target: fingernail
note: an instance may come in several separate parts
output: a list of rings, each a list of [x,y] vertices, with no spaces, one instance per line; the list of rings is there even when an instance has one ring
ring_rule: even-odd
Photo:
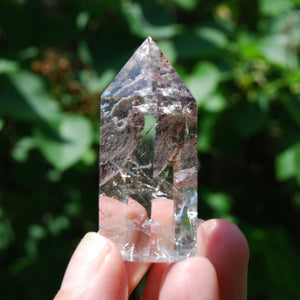
[[[109,253],[111,248],[109,242],[105,238],[100,235],[96,233],[87,233],[81,241],[77,247],[70,261],[68,266],[61,286],[61,290],[76,288],[83,288],[89,285],[100,269],[105,259]]]
[[[218,220],[216,219],[211,219],[207,221],[206,220],[205,225],[204,223],[202,227],[203,229],[203,234],[205,237],[205,238],[211,234],[212,234],[213,230],[214,232],[218,225]]]
[[[207,241],[208,241],[210,236],[216,228],[218,225],[218,221],[215,219],[211,219],[209,220],[204,222],[200,224],[200,225],[198,228],[198,233],[197,250],[197,254],[200,256],[206,256],[207,245]]]
[[[198,217],[197,222],[197,227],[199,227],[202,223],[206,222],[202,219],[199,219]]]

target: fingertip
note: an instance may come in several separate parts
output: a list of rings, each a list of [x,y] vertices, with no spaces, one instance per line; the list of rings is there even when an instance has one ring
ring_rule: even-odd
[[[125,267],[127,272],[128,281],[129,293],[129,296],[135,288],[149,269],[151,264],[150,263],[130,262],[126,261],[125,263]]]
[[[89,232],[83,237],[72,256],[64,276],[61,287],[61,290],[68,290],[68,289],[84,287],[90,282],[97,273],[103,262],[111,249],[111,245],[107,239],[93,232]]]
[[[159,299],[163,300],[167,299],[171,299],[175,300],[180,299],[188,299],[217,300],[219,299],[218,282],[216,272],[210,261],[204,257],[195,257],[190,259],[189,259],[170,265],[167,269],[162,280],[161,289]],[[176,287],[174,289],[174,282],[176,283]]]
[[[143,293],[142,300],[149,300],[158,299],[159,297],[161,281],[164,275],[166,270],[170,264],[171,263],[153,263],[151,267],[147,280],[145,288]]]
[[[95,279],[93,291],[93,293],[98,296],[90,299],[101,299],[120,300],[128,298],[128,278],[125,265],[119,250],[114,243],[108,240],[111,246],[111,250],[105,259]]]
[[[204,255],[211,250],[211,247],[218,246],[226,246],[223,250],[230,246],[232,252],[235,248],[239,259],[244,262],[249,260],[249,248],[247,240],[237,225],[227,220],[221,219],[211,219],[200,224],[198,228],[198,239],[199,243],[198,254],[200,255]],[[209,242],[209,244],[206,243]]]
[[[198,255],[202,255],[208,258],[213,264],[217,272],[220,287],[220,291],[223,300],[242,300],[246,299],[247,289],[247,271],[249,256],[249,249],[248,242],[238,226],[226,220],[220,219],[212,219],[203,223],[198,229]]]
[[[120,253],[114,243],[97,233],[87,233],[83,238],[77,247],[69,263],[60,290],[54,299],[84,299],[89,300],[100,299],[110,299],[112,300],[127,299],[128,293],[128,281],[124,263]]]

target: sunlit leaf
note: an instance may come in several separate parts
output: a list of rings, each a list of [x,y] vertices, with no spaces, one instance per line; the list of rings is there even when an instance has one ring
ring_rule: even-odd
[[[103,91],[113,79],[115,77],[116,73],[115,71],[111,69],[107,69],[100,75],[98,75],[94,72],[87,70],[81,71],[79,74],[80,79],[83,85],[92,93],[97,93],[100,95],[101,91]]]
[[[62,231],[67,229],[70,225],[70,219],[65,216],[58,216],[54,218],[53,218],[49,224],[48,223],[48,228],[51,234],[56,235],[57,235]]]
[[[95,150],[96,149],[88,148],[86,152],[85,152],[81,158],[81,161],[86,165],[90,166],[96,163],[98,156]]]
[[[49,162],[57,168],[63,170],[71,166],[75,163],[80,160],[90,146],[93,140],[93,129],[88,119],[78,115],[70,115],[63,118],[57,127],[57,134],[60,139],[54,137],[39,129],[36,130],[36,138],[38,146]]]
[[[254,58],[260,57],[262,56],[262,52],[258,45],[257,41],[257,37],[253,36],[254,35],[247,33],[243,32],[239,34],[237,38],[237,42],[233,45],[234,49],[236,46],[237,50],[237,54],[242,56],[245,60],[248,60]]]
[[[144,127],[141,133],[142,137],[147,141],[152,140],[155,138],[156,118],[151,115],[144,115]]]
[[[194,96],[197,101],[198,105],[201,105],[205,98],[216,90],[220,79],[220,72],[215,65],[207,62],[200,62],[195,68],[192,74],[186,81],[188,87]]]
[[[200,105],[205,111],[213,112],[215,113],[223,111],[226,107],[228,102],[224,96],[220,93],[215,93],[211,95],[210,95],[207,97],[205,99]]]
[[[12,151],[12,156],[15,160],[19,162],[23,162],[27,160],[29,153],[30,150],[36,147],[36,142],[34,138],[30,136],[28,137],[24,137],[17,142],[14,147]]]
[[[300,160],[298,159],[300,156],[300,143],[293,145],[279,154],[277,156],[275,162],[275,167],[277,179],[281,181],[289,179],[295,176],[299,173],[300,167]]]
[[[39,54],[39,50],[38,47],[32,46],[33,47],[29,47],[22,50],[18,53],[18,58],[21,60],[31,59],[35,57]]]
[[[38,240],[43,238],[46,237],[46,230],[43,226],[36,224],[32,224],[28,229],[29,236],[33,239],[34,239]]]
[[[177,53],[173,43],[167,40],[162,40],[157,43],[159,47],[167,58],[171,63],[172,64],[176,61],[177,57]]]
[[[287,11],[292,7],[293,7],[293,0],[260,0],[259,3],[260,12],[265,15],[272,16],[274,16],[282,14]]]
[[[231,196],[225,193],[208,193],[205,198],[205,200],[208,206],[209,206],[213,209],[220,214],[225,214],[230,212],[232,204],[233,201]]]
[[[217,47],[222,48],[226,46],[227,42],[227,38],[226,34],[222,31],[218,29],[213,27],[201,26],[195,30],[196,35],[202,39],[210,42]]]
[[[294,63],[297,59],[296,58],[296,53],[293,54],[293,53],[289,51],[288,44],[289,41],[287,36],[284,34],[279,34],[281,35],[277,35],[267,36],[257,41],[258,42],[258,46],[260,49],[266,60],[273,64],[277,65],[281,67],[293,67]]]
[[[4,125],[4,120],[0,118],[0,131],[3,129]]]
[[[137,3],[130,4],[123,4],[123,11],[126,18],[130,27],[131,32],[137,36],[144,38],[150,34],[153,38],[168,38],[172,37],[177,34],[181,31],[182,26],[174,23],[168,11],[167,12],[164,8],[157,5],[144,5]]]
[[[77,27],[79,30],[83,30],[86,26],[90,18],[90,14],[86,11],[81,11],[78,15],[76,19],[76,23]]]
[[[89,46],[87,42],[88,41],[81,39],[78,43],[78,55],[83,62],[88,65],[92,64],[93,60],[92,56],[90,52]]]
[[[43,80],[38,76],[28,71],[20,71],[11,73],[4,77],[2,77],[1,84],[0,95],[1,99],[0,104],[0,113],[6,115],[13,116],[17,118],[31,120],[38,120],[46,122],[56,119],[60,116],[60,110],[57,102],[49,92]]]
[[[169,1],[173,2],[184,9],[189,10],[191,10],[195,8],[197,4],[198,0],[171,0]]]
[[[0,59],[0,74],[4,74],[14,72],[18,70],[19,68],[19,66],[18,62],[1,58]]]
[[[72,202],[67,203],[64,208],[67,214],[71,216],[74,216],[79,215],[82,208],[79,202],[72,201]]]

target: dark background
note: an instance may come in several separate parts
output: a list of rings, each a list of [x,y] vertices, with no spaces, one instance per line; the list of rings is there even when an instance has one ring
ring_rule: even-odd
[[[99,96],[134,51],[149,34],[153,37],[194,95],[199,105],[199,217],[207,219],[212,217],[225,218],[237,224],[247,236],[250,247],[249,282],[249,300],[265,300],[299,299],[300,247],[300,73],[299,65],[300,41],[300,0],[219,1],[211,0],[170,0],[144,1],[122,0],[39,0],[1,0],[0,5],[0,273],[1,299],[51,299],[58,289],[67,263],[74,248],[85,232],[97,230],[98,200],[98,170]]]

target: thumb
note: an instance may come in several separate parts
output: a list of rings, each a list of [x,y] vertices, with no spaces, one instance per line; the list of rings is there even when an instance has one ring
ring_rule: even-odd
[[[74,253],[70,261],[66,271],[64,277],[61,287],[54,300],[75,299],[73,300],[82,299],[88,300],[99,299],[107,299],[111,300],[118,299],[127,299],[128,293],[128,282],[127,275],[124,263],[118,250],[114,244],[102,236],[96,233],[87,233],[81,241]]]

